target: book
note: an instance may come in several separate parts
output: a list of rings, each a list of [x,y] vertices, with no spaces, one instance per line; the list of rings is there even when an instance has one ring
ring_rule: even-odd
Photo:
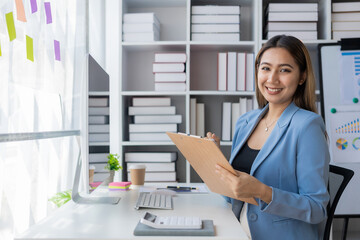
[[[203,14],[207,15],[214,14],[233,14],[240,15],[240,6],[236,5],[230,6],[212,5],[206,5],[202,6],[192,6],[192,14]]]
[[[184,72],[181,72],[177,73],[154,73],[155,81],[156,82],[185,82],[186,80],[186,73]]]
[[[228,52],[227,55],[227,90],[230,91],[236,91],[237,86],[236,88],[237,79],[236,74],[237,76],[236,67],[237,57],[237,53],[235,52]]]
[[[240,24],[192,24],[191,28],[191,32],[194,33],[239,33],[240,31]]]
[[[299,12],[269,12],[268,15],[268,21],[289,21],[287,22],[294,21],[300,21],[309,22],[318,21],[318,12],[303,12],[297,11]]]
[[[171,98],[169,97],[133,97],[132,101],[132,105],[135,106],[170,106],[171,104]]]
[[[142,115],[144,116],[139,115],[138,116],[134,116],[134,122],[135,124],[144,123],[178,123],[176,124],[182,123],[182,115]]]
[[[360,21],[360,12],[349,12],[347,13],[332,13],[331,16],[333,22],[338,21]]]
[[[231,102],[223,102],[222,115],[222,141],[230,141],[231,139]]]
[[[281,35],[284,34],[293,36],[302,40],[316,40],[317,38],[317,31],[268,31],[266,37],[268,39],[269,39],[277,35]]]
[[[245,87],[246,91],[254,91],[254,54],[252,53],[246,53],[246,80]]]
[[[157,23],[123,23],[123,33],[139,33],[152,32],[159,31],[159,27],[161,27],[155,24]]]
[[[110,141],[110,137],[109,133],[89,133],[89,142],[108,142]]]
[[[89,107],[89,115],[109,115],[109,107]]]
[[[299,12],[297,11],[303,12],[310,11],[317,12],[318,10],[318,4],[316,3],[269,3],[267,7],[267,11],[272,12]]]
[[[107,157],[109,153],[89,153],[89,162],[91,163],[102,162],[106,162],[108,161]]]
[[[265,31],[317,31],[317,22],[267,22],[267,23],[265,27]]]
[[[185,63],[186,61],[186,53],[181,53],[168,52],[164,53],[155,53],[155,62],[163,63],[167,62],[168,63],[172,62],[173,63]]]
[[[165,162],[159,163],[155,162],[153,163],[146,162],[141,164],[145,165],[145,172],[164,172],[175,171],[175,162]],[[140,164],[138,163],[126,162],[127,170],[129,172],[130,167],[135,164]]]
[[[95,125],[89,125],[89,133],[108,133],[110,128],[109,129],[109,124],[97,124]]]
[[[192,24],[201,23],[211,24],[232,23],[239,24],[240,22],[240,15],[194,15],[194,13],[191,17],[191,20]]]
[[[88,120],[89,124],[109,124],[109,117],[107,116],[89,116]]]
[[[246,112],[253,110],[253,99],[249,98],[247,98],[246,101]]]
[[[151,181],[154,182],[161,182],[176,181],[176,173],[175,171],[172,171],[168,172],[146,172],[145,175],[145,182]],[[130,172],[128,172],[127,177],[128,177],[128,181],[131,181]]]
[[[217,81],[218,85],[217,90],[220,91],[226,91],[227,89],[227,54],[226,52],[224,53],[218,53],[218,72]]]
[[[234,132],[236,124],[237,121],[240,116],[240,104],[238,103],[232,103],[231,107],[232,107],[231,113],[232,119],[231,118],[232,123],[231,124],[232,128],[231,135],[231,139],[233,139]]]
[[[164,82],[155,82],[155,91],[186,91],[186,83],[182,82],[168,82],[170,83]]]
[[[153,41],[159,41],[160,39],[160,35],[159,31],[154,31],[156,32],[152,32],[134,33],[123,33],[123,41],[136,42]]]
[[[123,23],[154,23],[158,26],[160,26],[160,23],[155,13],[125,13],[123,17]]]
[[[197,99],[195,98],[191,98],[190,101],[190,134],[192,135],[196,135],[197,131],[196,132],[196,127],[197,121],[196,123],[197,103]]]
[[[172,162],[176,161],[177,157],[177,152],[126,152],[125,155],[125,162]]]
[[[129,131],[130,133],[134,133],[139,132],[137,133],[148,132],[177,132],[177,124],[129,124]]]
[[[192,40],[195,41],[240,41],[240,33],[192,33]]]
[[[356,22],[332,22],[332,30],[335,31],[349,31],[360,30],[360,21]]]
[[[332,3],[332,11],[335,12],[360,12],[360,2],[336,2]]]
[[[170,141],[169,137],[167,136],[165,132],[161,133],[129,133],[129,141]]]
[[[201,136],[205,137],[205,104],[203,103],[197,103],[196,106],[196,134],[197,136]]]
[[[153,63],[153,71],[154,73],[161,72],[184,72],[185,70],[185,64],[183,63],[155,63],[157,62]]]
[[[155,106],[147,107],[149,106],[141,107],[135,107],[129,106],[128,112],[130,116],[137,115],[171,115],[175,114],[176,108],[175,106]]]
[[[342,38],[360,38],[360,31],[334,31],[332,32],[333,36],[333,39],[336,40],[340,40]]]
[[[108,107],[109,105],[109,98],[107,97],[89,97],[89,99],[88,103],[89,107]]]
[[[240,116],[246,113],[247,111],[247,98],[243,97],[240,97],[239,100],[239,106],[240,112]]]
[[[237,53],[237,90],[240,91],[245,91],[246,70],[246,53]]]

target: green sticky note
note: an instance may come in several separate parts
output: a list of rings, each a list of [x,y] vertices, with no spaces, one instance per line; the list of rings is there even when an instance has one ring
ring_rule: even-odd
[[[2,56],[1,49],[1,42],[0,45],[0,56]]]
[[[33,46],[33,39],[30,37],[26,35],[26,47],[27,55],[27,59],[34,62]]]
[[[6,14],[5,13],[6,19],[7,27],[10,41],[12,41],[16,38],[16,34],[14,22],[13,14],[14,13],[10,12]]]

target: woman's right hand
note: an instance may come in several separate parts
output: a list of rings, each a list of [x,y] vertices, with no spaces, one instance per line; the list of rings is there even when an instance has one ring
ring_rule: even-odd
[[[220,138],[213,133],[209,132],[207,132],[206,137],[206,138],[211,139],[213,139],[216,145],[220,148]]]

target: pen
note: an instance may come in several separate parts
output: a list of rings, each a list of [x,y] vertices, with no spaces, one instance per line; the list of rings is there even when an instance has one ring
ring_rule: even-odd
[[[174,186],[167,186],[167,189],[173,189],[177,190],[175,189],[180,190],[195,190],[198,188],[194,187],[188,187]]]

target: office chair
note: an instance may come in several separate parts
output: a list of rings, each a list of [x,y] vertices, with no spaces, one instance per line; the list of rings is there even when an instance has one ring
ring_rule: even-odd
[[[347,185],[350,181],[354,174],[352,170],[344,168],[338,166],[330,165],[329,184],[330,201],[328,206],[327,208],[327,212],[328,218],[326,222],[324,234],[324,240],[329,240],[332,222],[334,217],[335,210],[339,201],[340,198]],[[343,230],[346,231],[346,229]]]

